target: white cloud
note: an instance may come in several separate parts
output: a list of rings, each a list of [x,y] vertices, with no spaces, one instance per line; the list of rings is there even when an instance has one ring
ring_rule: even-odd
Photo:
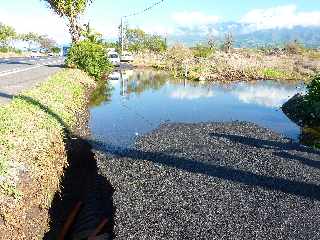
[[[249,12],[240,20],[240,22],[250,24],[253,29],[259,30],[263,29],[282,28],[291,28],[297,26],[305,26],[303,27],[312,26],[320,26],[320,11],[314,11],[306,12],[298,11],[296,5],[288,5],[282,6],[272,8],[264,9],[256,9]]]
[[[292,87],[292,88],[281,87],[277,85],[271,86],[267,84],[263,84],[255,86],[250,85],[246,85],[246,84],[238,86],[233,92],[233,93],[238,99],[244,103],[249,104],[255,104],[271,108],[277,108],[281,107],[284,103],[298,92],[298,90]]]
[[[45,34],[52,38],[61,44],[70,41],[68,30],[63,20],[49,11],[37,12],[27,12],[23,14],[18,14],[0,9],[0,22],[13,26],[17,32],[21,33],[32,32],[36,32],[40,34]]]
[[[198,89],[180,88],[171,93],[170,96],[170,97],[174,99],[185,100],[183,99],[189,100],[193,100],[203,98],[210,98],[214,96],[214,94],[212,90],[197,88]]]
[[[175,22],[176,23],[181,26],[191,27],[198,26],[202,26],[216,23],[218,22],[220,18],[217,16],[211,15],[207,15],[201,12],[196,12],[198,11],[189,12],[186,11],[182,12],[177,12],[172,15],[172,18]]]

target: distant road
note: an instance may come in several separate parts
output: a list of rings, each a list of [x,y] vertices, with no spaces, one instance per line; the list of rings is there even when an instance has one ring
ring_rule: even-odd
[[[0,104],[6,103],[10,102],[11,98],[15,95],[26,89],[28,89],[34,86],[42,81],[46,80],[49,76],[62,69],[64,62],[64,58],[60,57],[46,57],[26,58],[20,57],[22,58],[0,58]]]

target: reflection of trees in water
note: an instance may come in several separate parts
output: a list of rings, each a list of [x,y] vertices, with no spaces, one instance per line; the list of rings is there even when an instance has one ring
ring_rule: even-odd
[[[111,102],[112,92],[115,89],[107,82],[109,81],[102,80],[97,83],[97,86],[94,92],[92,93],[89,105],[92,106],[98,106],[105,102]]]
[[[302,144],[314,147],[320,148],[320,127],[312,128],[306,128],[308,127],[304,128],[303,129],[300,136],[300,140]]]
[[[138,72],[128,80],[127,92],[128,94],[135,93],[139,95],[140,94],[145,91],[150,90],[158,90],[162,88],[166,83],[169,79],[167,74],[154,72],[147,72],[143,71],[145,72]]]
[[[162,88],[166,83],[170,83],[172,85],[186,85],[193,87],[210,88],[212,84],[208,82],[201,82],[184,80],[184,79],[175,78],[164,72],[150,71],[145,71],[137,72],[132,76],[130,77],[128,81],[127,92],[128,94],[135,93],[139,95],[145,91],[150,90],[158,90]]]

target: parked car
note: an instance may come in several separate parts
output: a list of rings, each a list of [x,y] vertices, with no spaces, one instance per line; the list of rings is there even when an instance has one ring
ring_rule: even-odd
[[[39,56],[39,52],[36,50],[32,50],[30,56],[31,58],[35,58]]]
[[[108,54],[108,58],[110,62],[111,63],[115,66],[120,66],[120,62],[121,62],[119,54],[116,52],[111,52]]]
[[[129,52],[125,51],[124,51],[121,56],[121,61],[124,62],[132,62],[134,59],[133,55]]]

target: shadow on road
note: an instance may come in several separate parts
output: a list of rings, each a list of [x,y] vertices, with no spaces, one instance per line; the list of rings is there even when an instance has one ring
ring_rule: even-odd
[[[30,63],[18,61],[15,61],[11,62],[5,62],[5,64],[14,65],[34,65],[34,63]]]
[[[99,151],[111,154],[118,158],[120,162],[123,158],[129,158],[135,160],[141,160],[176,168],[185,171],[198,174],[202,174],[221,179],[244,184],[248,186],[252,186],[264,188],[270,190],[275,190],[294,195],[317,200],[320,200],[320,186],[315,184],[286,179],[278,177],[260,175],[249,171],[211,164],[210,162],[214,162],[214,159],[206,159],[206,161],[201,161],[197,159],[189,159],[187,158],[174,156],[169,153],[157,152],[147,152],[136,149],[120,149],[115,146],[106,145],[103,143],[94,141],[90,144]],[[281,143],[276,141],[272,142],[260,140],[251,139],[254,146],[265,146],[266,144],[270,147],[273,146],[279,149],[292,149],[293,145],[281,145]],[[300,161],[310,166],[317,166],[318,168],[320,162],[309,159],[298,157],[290,154],[286,155],[279,153],[279,156],[291,161],[292,159]],[[320,155],[320,152],[310,150],[309,148],[298,147],[299,150],[304,150],[307,152],[312,152]],[[233,138],[232,136],[220,134],[212,134],[212,136],[219,137],[226,137]],[[170,152],[179,152],[179,150],[170,149]]]
[[[229,134],[222,134],[214,133],[210,135],[213,137],[230,139],[230,141],[240,143],[249,146],[262,149],[273,150],[275,156],[281,157],[288,160],[293,160],[301,162],[303,164],[320,169],[320,157],[318,162],[317,161],[300,156],[297,152],[303,153],[320,154],[318,150],[313,149],[309,147],[305,147],[300,144],[296,143],[285,143],[277,141],[259,139],[255,138],[241,136]],[[295,154],[287,152],[289,151],[296,151]]]
[[[0,93],[0,98],[6,98],[11,100],[16,96],[13,95],[1,92]]]

